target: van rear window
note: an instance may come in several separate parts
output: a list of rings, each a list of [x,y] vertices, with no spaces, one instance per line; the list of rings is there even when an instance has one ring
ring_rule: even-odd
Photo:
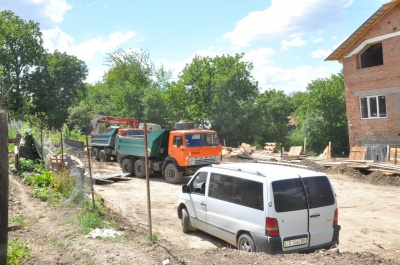
[[[303,184],[300,178],[291,179],[276,181],[272,182],[273,193],[275,205],[275,212],[284,212],[300,210],[307,209],[307,204]]]
[[[308,205],[310,209],[332,205],[335,201],[334,195],[328,179],[324,176],[319,176],[317,177],[309,177],[301,179],[300,178],[283,180],[272,182],[272,185],[276,212],[286,212],[307,209]],[[304,186],[307,193],[307,199],[305,195]],[[308,198],[308,204],[306,203]]]
[[[231,176],[219,174],[212,173],[210,179],[209,190],[208,195],[209,197],[221,200],[256,209],[263,210],[264,206],[263,195],[263,183]]]
[[[334,194],[328,179],[323,176],[318,177],[314,177],[304,178],[303,179],[308,197],[310,209],[322,207],[335,204]]]

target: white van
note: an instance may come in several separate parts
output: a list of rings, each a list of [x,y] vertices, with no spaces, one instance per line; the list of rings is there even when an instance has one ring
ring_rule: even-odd
[[[326,174],[303,167],[289,164],[257,162],[259,163],[241,163],[214,165],[199,169],[187,184],[182,186],[182,192],[179,197],[178,216],[181,220],[184,233],[198,229],[220,238],[241,250],[252,252],[261,251],[273,254],[295,252],[307,252],[323,248],[327,249],[339,243],[339,233],[337,201],[333,188]]]

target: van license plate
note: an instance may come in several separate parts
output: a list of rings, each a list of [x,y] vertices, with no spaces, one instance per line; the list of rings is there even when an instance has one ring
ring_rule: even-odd
[[[284,248],[296,246],[300,245],[307,244],[307,238],[301,238],[297,239],[284,241]]]

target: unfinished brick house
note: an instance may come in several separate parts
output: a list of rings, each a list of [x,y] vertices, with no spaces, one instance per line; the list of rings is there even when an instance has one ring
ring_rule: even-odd
[[[365,159],[379,161],[388,161],[389,151],[390,146],[400,146],[400,0],[396,0],[385,4],[377,11],[331,54],[325,60],[336,60],[343,63],[343,67],[349,135],[350,147],[359,146],[368,147]]]

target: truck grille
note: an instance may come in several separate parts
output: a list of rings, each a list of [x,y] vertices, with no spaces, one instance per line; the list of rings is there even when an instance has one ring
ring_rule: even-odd
[[[191,158],[189,162],[189,165],[206,165],[211,164],[220,163],[220,161],[219,156],[213,156],[209,157],[203,157]]]

